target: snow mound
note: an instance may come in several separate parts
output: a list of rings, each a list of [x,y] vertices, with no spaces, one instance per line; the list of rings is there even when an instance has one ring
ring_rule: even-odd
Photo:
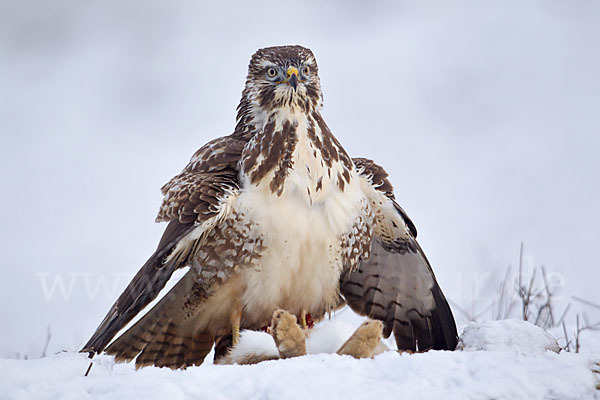
[[[511,351],[523,354],[534,353],[542,353],[549,350],[558,353],[561,349],[556,340],[552,335],[537,326],[525,321],[513,319],[491,321],[480,323],[471,323],[465,327],[459,341],[457,348],[459,350],[474,351],[478,350],[497,351]]]

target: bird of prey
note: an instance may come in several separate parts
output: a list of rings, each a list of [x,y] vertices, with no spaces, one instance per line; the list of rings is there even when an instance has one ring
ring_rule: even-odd
[[[458,338],[453,315],[417,240],[415,226],[395,200],[393,189],[383,168],[366,158],[351,158],[330,130],[321,114],[323,99],[316,60],[311,50],[300,46],[281,46],[260,49],[251,58],[246,82],[237,111],[236,125],[232,134],[212,140],[197,151],[183,171],[162,187],[164,199],[156,220],[168,224],[156,250],[125,289],[82,350],[92,355],[104,351],[120,361],[136,360],[136,366],[152,365],[179,368],[201,364],[215,343],[236,343],[240,329],[260,329],[268,325],[275,309],[283,309],[304,319],[307,314],[319,318],[345,303],[358,313],[383,322],[385,338],[393,332],[399,350],[455,349]],[[181,280],[131,327],[115,339],[118,333],[159,294],[175,270],[190,267]]]

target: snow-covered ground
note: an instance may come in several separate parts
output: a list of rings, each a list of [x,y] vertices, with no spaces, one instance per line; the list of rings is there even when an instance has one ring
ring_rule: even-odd
[[[115,364],[110,356],[97,357],[88,377],[84,376],[90,361],[84,354],[64,353],[36,360],[0,359],[0,398],[5,399],[124,399],[134,398],[155,399],[316,399],[402,398],[419,399],[600,399],[600,392],[595,388],[599,381],[592,371],[600,355],[559,352],[555,340],[541,329],[523,321],[507,320],[468,325],[461,337],[462,352],[432,351],[421,354],[399,354],[392,350],[371,359],[356,360],[348,356],[323,353],[285,360],[269,361],[249,366],[204,364],[198,367],[175,371],[150,367],[137,370],[130,364]],[[347,322],[326,322],[311,334],[312,348],[323,350],[339,344],[349,332]]]

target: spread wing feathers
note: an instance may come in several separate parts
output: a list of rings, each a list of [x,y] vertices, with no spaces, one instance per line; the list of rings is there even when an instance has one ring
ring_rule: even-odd
[[[371,189],[374,189],[392,201],[393,205],[400,214],[404,223],[408,228],[413,237],[417,238],[417,230],[415,225],[406,213],[395,201],[395,196],[393,192],[393,187],[388,178],[388,173],[380,166],[376,164],[372,160],[364,158],[353,158],[352,160],[360,176],[364,178],[371,186]]]
[[[238,176],[238,165],[245,142],[231,136],[227,136],[209,142],[195,153],[188,164],[181,173],[173,178],[160,189],[165,197],[156,219],[157,222],[171,221],[177,219],[182,223],[202,223],[219,212],[224,197],[239,189]]]
[[[128,362],[136,358],[136,368],[152,365],[176,369],[201,364],[212,348],[214,341],[214,335],[202,328],[197,314],[191,313],[189,305],[192,301],[191,297],[195,296],[194,285],[196,277],[189,271],[150,311],[128,330],[116,339],[106,350],[107,354],[114,355],[116,360]]]
[[[418,244],[415,239],[392,245],[387,245],[377,236],[373,241],[371,255],[368,260],[363,260],[357,271],[348,271],[342,278],[340,287],[348,305],[356,312],[385,322],[384,336],[388,338],[393,330],[398,348],[402,350],[421,351],[436,349],[453,350],[457,343],[457,333],[454,319],[448,304]]]
[[[240,159],[243,143],[239,139],[229,136],[213,140],[198,150],[184,170],[170,181],[162,188],[164,199],[156,221],[170,222],[165,231],[155,252],[142,267],[115,303],[83,349],[91,355],[102,351],[118,332],[158,295],[175,270],[188,265],[191,252],[207,232],[226,216],[229,211],[227,199],[239,189],[237,174],[237,163]]]
[[[357,313],[381,320],[385,323],[384,336],[388,337],[393,331],[399,350],[423,351],[430,349],[455,349],[457,341],[457,330],[451,310],[436,280],[430,265],[414,236],[416,232],[400,207],[395,203],[389,182],[376,186],[376,177],[385,174],[380,167],[361,159],[361,163],[356,165],[367,186],[366,193],[371,189],[372,204],[376,214],[376,227],[370,257],[361,261],[357,270],[353,271],[348,270],[341,276],[340,289],[348,305]],[[384,176],[381,180],[388,181]]]

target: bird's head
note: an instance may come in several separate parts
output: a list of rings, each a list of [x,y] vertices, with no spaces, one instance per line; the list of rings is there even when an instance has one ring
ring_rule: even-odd
[[[239,109],[251,107],[256,112],[263,112],[268,113],[279,108],[287,107],[308,113],[321,107],[322,103],[322,96],[318,74],[318,67],[314,56],[310,49],[299,46],[279,46],[260,49],[251,58],[245,87]]]

